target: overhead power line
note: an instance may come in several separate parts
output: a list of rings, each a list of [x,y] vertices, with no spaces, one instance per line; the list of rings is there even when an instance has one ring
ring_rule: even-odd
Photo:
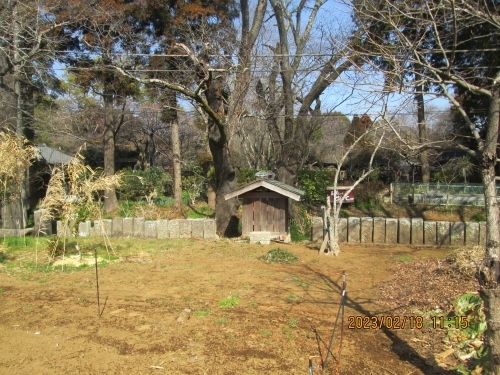
[[[193,69],[122,69],[126,72],[131,73],[137,72],[138,73],[170,72],[172,73],[179,72],[187,72],[196,73],[197,71]],[[500,69],[500,66],[476,66],[472,67],[460,67],[452,68],[452,71],[463,70],[469,70],[472,72],[479,69]],[[69,67],[65,68],[50,68],[51,70],[58,71],[85,71],[94,70],[97,68],[81,67]],[[312,68],[303,68],[301,69],[296,69],[293,71],[300,72],[307,72],[311,73],[315,71],[319,73],[321,68],[316,69]],[[360,71],[367,72],[383,72],[383,69],[371,68],[365,68]],[[259,69],[252,69],[252,72],[259,73],[266,73],[270,70],[261,68]],[[227,71],[230,69],[216,69],[216,71]],[[50,69],[38,69],[38,70],[47,72]],[[210,71],[215,71],[212,69],[207,69]],[[360,70],[357,67],[356,70]]]
[[[378,117],[382,114],[375,112],[369,112],[357,111],[359,112],[346,113],[342,112],[338,113],[327,113],[317,114],[309,117],[321,117],[325,118],[332,117],[357,116],[362,115],[367,115],[371,117]],[[123,113],[126,115],[137,115],[158,114],[162,114],[163,110],[159,108],[157,109],[148,109],[150,108],[142,110],[138,109],[132,110],[128,110]],[[436,110],[432,111],[426,111],[427,115],[447,114],[450,113],[449,110]],[[265,120],[266,116],[263,114],[248,114],[243,117],[246,118],[255,118]],[[391,111],[390,116],[417,116],[413,113],[392,113]],[[196,114],[199,112],[192,110],[183,110],[184,113],[192,114]],[[282,115],[277,115],[272,118],[285,118],[288,116]],[[472,113],[484,113],[488,111],[481,111],[477,110]]]
[[[122,57],[128,56],[133,57],[166,57],[170,58],[185,57],[191,57],[187,54],[157,53],[151,53],[117,52],[107,52],[106,55]],[[288,57],[331,57],[337,53],[333,51],[330,53],[314,53],[292,54],[294,53],[286,54],[267,54],[259,53],[253,54],[252,57],[261,58]],[[480,48],[482,49],[466,50],[450,50],[446,49],[426,50],[417,50],[418,53],[434,54],[445,53],[455,53],[498,52],[498,48]],[[85,51],[59,51],[56,53],[63,54],[86,55],[92,55],[101,56],[97,52]],[[239,58],[238,54],[207,54],[206,57],[213,58]],[[380,54],[370,53],[369,57],[383,57],[386,55]],[[42,50],[40,51],[52,53],[55,51],[47,50]]]

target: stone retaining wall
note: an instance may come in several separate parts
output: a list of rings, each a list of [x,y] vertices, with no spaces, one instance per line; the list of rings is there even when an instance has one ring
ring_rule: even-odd
[[[486,222],[458,222],[436,221],[425,221],[421,218],[402,218],[398,219],[375,217],[351,217],[339,219],[339,241],[345,243],[377,243],[423,245],[444,246],[465,246],[484,245],[486,236]],[[311,240],[319,242],[323,240],[324,231],[322,218],[314,217],[311,224]]]
[[[169,220],[165,219],[155,220],[146,220],[143,218],[116,218],[112,219],[104,219],[101,221],[90,221],[80,222],[78,228],[78,236],[85,237],[100,236],[104,234],[111,237],[128,237],[157,239],[182,238],[218,239],[216,232],[216,225],[214,219],[179,219]],[[70,236],[71,234],[68,228],[64,228],[63,222],[57,221],[57,234],[63,236]]]
[[[34,228],[28,228],[24,229],[0,229],[0,236],[3,237],[22,237],[33,234],[34,232]]]

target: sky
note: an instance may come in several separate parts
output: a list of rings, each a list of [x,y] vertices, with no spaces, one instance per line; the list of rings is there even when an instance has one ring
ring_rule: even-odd
[[[395,93],[383,98],[380,93],[383,82],[382,74],[373,69],[366,69],[355,73],[345,74],[331,85],[321,97],[323,112],[337,111],[347,115],[351,120],[353,116],[367,114],[374,119],[386,110],[391,113],[406,113],[411,110],[412,106],[407,104],[413,101],[413,96]],[[343,36],[348,34],[353,25],[350,12],[350,7],[341,1],[327,0],[322,9],[318,14],[317,22],[313,32],[313,38],[314,42],[307,51],[310,55],[303,58],[307,64],[320,67],[319,60],[326,58],[333,45],[340,49],[344,42]],[[448,101],[444,99],[438,99],[430,95],[425,98],[431,105],[433,111],[447,111],[449,107]],[[266,26],[271,35],[264,35],[263,43],[272,43],[276,36],[276,30],[271,30],[274,26],[271,21]],[[64,66],[57,64],[53,67],[61,78],[64,73]],[[311,81],[316,74],[306,71],[301,79]],[[266,64],[266,56],[257,64]],[[415,116],[409,112],[408,117]],[[303,17],[303,24],[307,18]]]

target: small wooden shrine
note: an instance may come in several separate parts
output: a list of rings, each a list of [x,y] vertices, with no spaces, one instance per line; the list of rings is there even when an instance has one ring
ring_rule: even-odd
[[[243,200],[242,225],[242,235],[247,236],[252,232],[269,232],[273,235],[278,236],[286,236],[289,229],[288,199],[299,201],[304,192],[294,187],[272,179],[262,178],[257,180],[228,193],[224,196],[226,200],[238,197]]]

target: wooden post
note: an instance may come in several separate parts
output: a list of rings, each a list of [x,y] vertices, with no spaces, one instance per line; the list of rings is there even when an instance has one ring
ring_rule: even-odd
[[[325,228],[327,228],[328,222],[327,217],[328,213],[327,212],[328,210],[326,206],[321,206],[322,215],[323,223],[322,232],[323,230],[323,241],[319,251],[319,254],[323,254],[326,248],[328,241],[328,237],[329,237],[325,232]],[[329,203],[329,199],[327,195],[327,203]]]

